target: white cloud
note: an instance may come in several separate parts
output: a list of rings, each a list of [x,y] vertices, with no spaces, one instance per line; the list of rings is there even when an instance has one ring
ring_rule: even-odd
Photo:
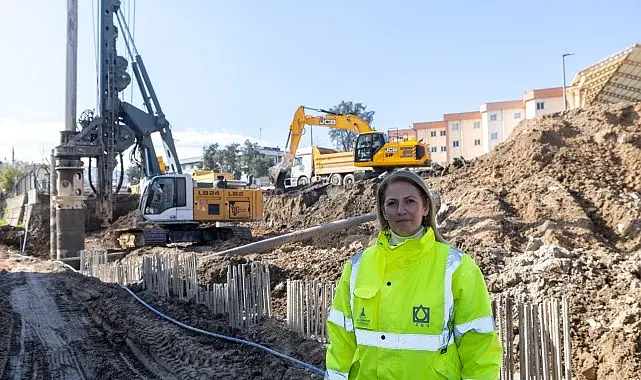
[[[12,146],[15,150],[15,156],[16,160],[32,162],[44,162],[48,161],[51,149],[59,143],[60,130],[64,129],[64,124],[60,122],[48,122],[30,123],[13,119],[0,118],[0,160],[11,160]],[[235,142],[242,144],[246,139],[263,145],[272,146],[280,145],[273,142],[263,141],[231,131],[204,131],[190,128],[183,130],[172,130],[179,159],[202,155],[203,147],[215,143],[224,146]],[[159,135],[155,134],[152,138],[158,155],[163,155],[163,146]],[[125,153],[125,165],[129,164],[129,152]]]
[[[174,139],[179,158],[185,158],[198,156],[202,155],[203,148],[217,142],[220,147],[233,143],[243,144],[245,140],[269,146],[274,146],[279,145],[265,141],[258,141],[258,139],[233,132],[227,131],[205,131],[189,128],[185,130],[172,130],[172,134]],[[160,136],[153,136],[154,144],[158,154],[163,152]]]
[[[43,158],[48,158],[53,147],[59,140],[60,130],[64,129],[64,123],[52,122],[28,123],[14,119],[0,118],[0,160],[11,160],[12,156],[12,148],[14,148],[16,160],[32,162],[43,162]]]

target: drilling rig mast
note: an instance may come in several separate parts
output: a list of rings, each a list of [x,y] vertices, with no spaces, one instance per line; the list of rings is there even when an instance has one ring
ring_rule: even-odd
[[[51,257],[75,262],[84,248],[84,174],[82,158],[96,159],[97,178],[93,179],[89,168],[89,181],[97,201],[96,214],[103,224],[109,224],[113,218],[115,195],[121,187],[124,173],[123,153],[134,145],[140,156],[140,164],[146,178],[162,174],[153,145],[151,134],[156,132],[160,133],[168,161],[167,172],[182,173],[169,123],[165,117],[142,59],[138,52],[121,10],[120,0],[100,0],[98,72],[98,101],[96,113],[85,111],[76,126],[75,119],[75,100],[77,25],[77,0],[68,0],[67,109],[65,130],[61,132],[60,145],[54,148],[52,154],[53,178],[51,203],[53,216],[55,208],[55,218],[51,223]],[[127,71],[129,61],[117,53],[117,38],[123,39],[137,84],[144,103],[145,111],[119,99],[119,94],[129,86],[131,78]],[[119,160],[120,166],[120,177],[115,187],[114,173]]]

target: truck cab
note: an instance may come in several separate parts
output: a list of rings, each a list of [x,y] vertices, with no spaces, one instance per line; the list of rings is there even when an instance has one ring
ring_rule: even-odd
[[[305,147],[298,149],[297,156],[295,156],[291,170],[291,176],[285,179],[285,187],[289,187],[302,186],[310,183],[314,175],[314,165],[312,151],[312,147]]]

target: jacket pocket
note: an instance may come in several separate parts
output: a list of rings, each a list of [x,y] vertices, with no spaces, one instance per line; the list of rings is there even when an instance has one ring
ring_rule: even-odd
[[[447,356],[440,354],[436,354],[438,355],[433,362],[432,369],[439,375],[441,379],[456,380],[461,380],[460,371],[453,369],[453,363],[448,363],[447,360],[448,360]]]
[[[353,290],[354,301],[353,320],[354,328],[361,329],[372,330],[377,328],[379,317],[379,312],[380,294],[378,288],[368,287],[358,287]]]

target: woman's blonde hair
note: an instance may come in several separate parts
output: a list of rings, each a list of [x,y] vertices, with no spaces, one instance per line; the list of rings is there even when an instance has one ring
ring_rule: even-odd
[[[437,228],[436,215],[438,211],[432,194],[429,190],[421,177],[415,173],[407,170],[397,170],[386,176],[379,185],[376,192],[377,214],[379,225],[382,231],[390,232],[390,228],[389,224],[385,218],[384,209],[385,192],[389,184],[403,181],[414,185],[419,191],[423,200],[429,207],[429,212],[427,216],[423,217],[422,224],[427,228],[431,227],[434,232],[436,241],[449,244],[441,235]]]

